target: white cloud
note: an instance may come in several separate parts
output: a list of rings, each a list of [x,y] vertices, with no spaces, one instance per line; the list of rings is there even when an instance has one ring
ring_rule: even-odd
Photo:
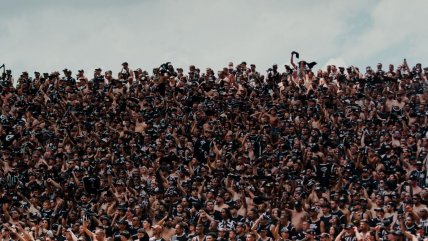
[[[350,62],[357,62],[361,64],[372,65],[378,62],[391,63],[397,63],[401,62],[403,58],[407,58],[411,64],[415,63],[419,61],[427,63],[427,49],[425,45],[425,40],[428,39],[428,28],[425,23],[426,21],[425,13],[428,6],[428,2],[423,0],[417,0],[409,2],[396,0],[381,0],[373,9],[370,16],[371,20],[370,26],[355,39],[348,39],[342,57]]]
[[[381,1],[367,13],[367,7],[373,1],[285,1],[227,0],[207,1],[203,0],[173,1],[124,1],[100,0],[91,2],[81,1],[65,2],[53,4],[41,1],[36,4],[21,5],[17,3],[8,3],[8,12],[0,17],[0,41],[1,49],[0,62],[3,62],[16,73],[24,70],[48,72],[62,69],[66,67],[75,71],[82,68],[89,71],[97,67],[118,71],[122,62],[127,60],[133,68],[140,67],[149,71],[163,62],[170,61],[176,66],[186,67],[192,63],[203,69],[208,66],[218,70],[230,61],[239,62],[244,61],[257,64],[260,71],[265,71],[273,62],[282,65],[288,63],[291,50],[299,51],[303,59],[318,62],[320,68],[330,61],[336,61],[349,64],[381,61],[379,53],[392,50],[392,46],[410,43],[414,46],[397,53],[397,60],[407,53],[408,59],[414,57],[421,61],[426,60],[427,49],[423,47],[426,29],[423,25],[423,8],[428,4],[421,0],[417,4],[394,1]],[[370,22],[356,30],[351,26],[359,26],[352,21],[360,21],[364,13],[371,17]],[[403,7],[422,15],[397,17]],[[412,24],[416,19],[421,25]],[[392,56],[384,59],[389,61]],[[356,37],[354,31],[359,31]]]

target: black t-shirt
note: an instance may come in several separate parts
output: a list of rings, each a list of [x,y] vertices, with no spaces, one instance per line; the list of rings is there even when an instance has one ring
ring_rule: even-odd
[[[244,217],[240,215],[236,216],[238,217],[232,217],[231,215],[230,219],[234,221],[235,223],[244,222]]]
[[[246,237],[245,232],[244,234],[240,236],[238,234],[236,238],[237,238],[237,241],[245,241],[246,239]]]
[[[134,227],[132,226],[128,229],[131,235],[134,240],[138,238],[137,237],[138,229],[142,227]]]
[[[321,220],[319,219],[315,221],[311,220],[308,221],[310,229],[314,230],[318,236],[321,232],[320,225],[321,224]]]
[[[340,222],[340,224],[346,224],[346,220],[345,216],[342,211],[338,209],[337,211],[332,211],[331,214],[337,216]]]
[[[357,238],[354,236],[345,236],[341,238],[341,241],[357,241]]]
[[[321,186],[326,187],[330,186],[329,185],[329,183],[332,173],[333,165],[330,163],[321,163],[316,166],[316,174]]]
[[[329,231],[327,230],[329,230],[331,226],[330,221],[332,219],[332,215],[330,214],[326,215],[321,216],[320,220],[324,223],[325,230]]]
[[[84,187],[87,192],[93,194],[97,194],[99,190],[100,186],[100,178],[97,176],[85,176],[83,179]]]
[[[65,237],[61,235],[62,236],[57,237],[56,240],[57,241],[66,241],[66,237]]]
[[[361,179],[361,184],[367,191],[370,196],[372,192],[375,188],[376,188],[377,184],[375,180],[374,181],[371,177],[366,179]]]
[[[213,212],[209,213],[208,212],[206,213],[215,219],[213,220],[217,220],[217,221],[222,219],[221,213],[219,211],[215,210]]]
[[[189,237],[184,233],[180,236],[174,235],[171,237],[171,241],[188,241],[189,239]]]
[[[145,235],[138,240],[141,241],[149,241],[150,238],[148,234],[146,232]]]
[[[42,218],[49,218],[49,219],[53,217],[53,211],[52,209],[46,210],[43,209],[40,211]]]

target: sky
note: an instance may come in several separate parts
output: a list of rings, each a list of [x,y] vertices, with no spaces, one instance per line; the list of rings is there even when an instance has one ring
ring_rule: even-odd
[[[420,62],[424,66],[428,65],[428,28],[425,14],[428,8],[428,0],[403,0],[301,0],[297,1],[277,0],[154,0],[147,1],[121,0],[25,1],[21,0],[9,1],[0,0],[3,12],[0,16],[0,65],[4,63],[16,76],[23,71],[53,72],[67,68],[76,73],[78,69],[84,69],[88,77],[97,67],[117,73],[121,68],[121,63],[127,61],[132,69],[141,68],[148,71],[170,60],[174,66],[187,69],[192,63],[203,70],[208,67],[219,70],[230,62],[239,63],[243,61],[255,64],[260,72],[264,72],[273,64],[290,64],[290,51],[299,51],[301,60],[315,61],[319,64],[314,69],[323,68],[328,64],[359,67],[374,66],[378,63],[399,65],[405,57],[411,66]]]

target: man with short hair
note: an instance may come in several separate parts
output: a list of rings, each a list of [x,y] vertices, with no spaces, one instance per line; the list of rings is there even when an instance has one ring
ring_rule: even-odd
[[[322,233],[320,236],[320,241],[331,241],[331,238],[329,234],[327,233]]]
[[[214,205],[215,206],[213,201],[207,201],[206,204],[206,213],[214,219],[217,220],[221,220],[221,215],[220,211],[214,209]]]
[[[148,240],[151,241],[165,241],[165,239],[161,237],[162,231],[162,226],[158,225],[156,225],[152,227],[153,229],[153,236]]]
[[[181,223],[177,223],[175,227],[175,234],[171,237],[171,241],[187,241],[188,239],[187,235],[186,234],[184,229],[184,225]]]
[[[120,233],[120,241],[129,241],[131,237],[131,234],[127,231],[126,230]]]
[[[236,234],[236,237],[237,241],[245,241],[246,239],[246,227],[245,223],[241,222],[238,222],[235,230]]]
[[[206,241],[215,241],[216,239],[216,237],[215,233],[208,233],[206,236]]]
[[[331,200],[330,202],[331,214],[337,216],[339,218],[340,224],[345,224],[346,222],[346,218],[343,212],[340,210],[336,200]]]
[[[192,237],[192,241],[206,241],[206,236],[204,234],[204,226],[202,224],[198,224],[195,229],[196,235],[193,239]]]
[[[122,64],[122,68],[120,72],[118,73],[121,74],[122,74],[125,80],[132,79],[133,81],[134,77],[134,71],[132,71],[129,67],[127,62],[123,62]]]

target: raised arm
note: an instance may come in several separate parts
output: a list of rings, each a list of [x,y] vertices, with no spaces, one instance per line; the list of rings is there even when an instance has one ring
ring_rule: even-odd
[[[296,54],[298,53],[294,51],[291,53],[291,57],[290,62],[293,67],[296,68],[296,64],[294,62],[294,54]]]
[[[93,241],[95,238],[95,234],[91,231],[88,229],[88,222],[89,221],[85,220],[83,222],[83,230],[87,236],[88,235]]]

